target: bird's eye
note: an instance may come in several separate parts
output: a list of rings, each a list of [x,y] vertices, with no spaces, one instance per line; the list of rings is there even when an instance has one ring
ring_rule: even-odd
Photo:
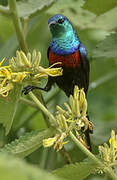
[[[60,20],[59,18],[58,23],[61,24],[63,23],[65,19],[63,18],[61,19]]]

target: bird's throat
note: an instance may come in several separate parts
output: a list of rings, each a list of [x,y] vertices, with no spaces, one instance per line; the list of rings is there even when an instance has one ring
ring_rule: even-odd
[[[52,41],[50,45],[51,51],[56,54],[62,55],[66,55],[74,53],[77,49],[80,42],[78,38],[74,32],[70,33],[72,32],[69,32],[65,33],[59,36],[55,37],[52,38]]]

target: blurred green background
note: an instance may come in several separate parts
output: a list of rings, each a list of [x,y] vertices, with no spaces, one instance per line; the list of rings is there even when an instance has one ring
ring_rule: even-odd
[[[41,65],[48,68],[47,51],[48,47],[51,40],[51,36],[48,27],[48,19],[55,14],[61,13],[67,16],[74,26],[81,41],[87,49],[90,62],[90,86],[88,96],[88,110],[90,118],[94,126],[94,133],[91,137],[94,152],[97,153],[97,145],[101,144],[108,140],[112,129],[117,130],[117,31],[117,1],[115,0],[58,0],[49,8],[45,11],[38,11],[38,9],[41,5],[47,2],[53,2],[49,0],[40,1],[40,0],[32,1],[32,5],[30,0],[18,0],[17,4],[19,16],[21,17],[24,28],[24,33],[26,33],[26,41],[30,52],[34,49],[42,53]],[[11,130],[7,137],[4,136],[4,132],[0,130],[0,142],[1,148],[6,143],[11,141],[25,133],[34,130],[40,130],[46,128],[46,124],[44,122],[42,114],[38,111],[20,102],[19,104]],[[15,56],[15,52],[19,48],[14,26],[11,18],[0,14],[0,60],[4,57],[8,60],[10,57]],[[25,158],[26,160],[43,168],[50,169],[54,169],[62,166],[64,162],[59,154],[50,149],[45,149],[41,148]],[[64,93],[55,86],[54,86],[48,94],[43,92],[43,96],[49,110],[54,114],[56,105],[60,105],[63,106],[63,103],[68,100]],[[71,155],[74,162],[83,160],[85,157],[82,152],[78,151],[74,144],[65,146]],[[7,0],[0,0],[0,5],[7,6]],[[94,179],[93,175],[88,178],[90,179]],[[43,87],[46,82],[44,81],[41,86]],[[25,20],[29,17],[28,21]],[[44,159],[46,159],[46,164],[44,160]],[[103,177],[99,178],[103,180]]]

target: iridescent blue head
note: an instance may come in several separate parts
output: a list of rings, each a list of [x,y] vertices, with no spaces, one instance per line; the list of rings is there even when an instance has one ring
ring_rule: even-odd
[[[79,43],[80,43],[75,31],[66,16],[60,14],[56,14],[58,15],[53,16],[48,20],[48,24],[50,29],[50,31],[52,35],[52,41],[50,45],[52,52],[55,53],[62,55],[64,55],[69,54],[75,52],[75,51],[78,47]]]
[[[49,19],[48,22],[50,29],[51,32],[53,37],[58,37],[56,36],[60,37],[59,36],[61,37],[63,34],[63,36],[67,33],[69,33],[73,31],[73,28],[71,24],[68,19],[64,16],[59,14],[58,14],[54,16]]]

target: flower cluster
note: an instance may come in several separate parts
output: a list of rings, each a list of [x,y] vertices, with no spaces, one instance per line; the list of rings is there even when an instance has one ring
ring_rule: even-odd
[[[104,146],[99,146],[99,153],[101,158],[104,162],[106,164],[111,166],[112,164],[112,166],[116,164],[117,166],[117,135],[116,135],[114,130],[112,130],[111,134],[111,138],[109,140],[109,145],[106,143],[104,143]]]
[[[86,146],[87,146],[84,140],[81,136],[81,132],[84,136],[83,132],[87,130],[88,128],[91,132],[93,129],[93,127],[90,121],[88,120],[87,115],[87,102],[84,91],[82,88],[81,90],[77,87],[79,86],[75,86],[74,91],[74,96],[70,95],[69,102],[70,106],[66,103],[64,103],[66,110],[65,110],[58,106],[57,107],[56,117],[55,117],[57,122],[59,131],[60,133],[55,136],[55,137],[44,140],[43,143],[44,146],[47,147],[54,145],[54,149],[60,150],[63,146],[63,145],[67,143],[66,140],[64,143],[64,139],[68,136],[71,131],[76,133],[77,138]]]
[[[56,134],[56,136],[52,138],[44,139],[43,142],[44,147],[49,147],[54,145],[54,149],[58,150],[57,151],[61,150],[64,144],[67,144],[68,141],[64,141],[64,140],[66,137],[67,136],[66,133],[62,133],[60,134]]]
[[[66,128],[66,125],[61,124],[66,121],[69,126],[70,124],[69,129],[72,128],[74,128],[78,133],[78,129],[79,130],[87,131],[85,130],[90,129],[92,132],[93,128],[91,122],[88,120],[87,115],[87,101],[85,96],[84,89],[79,90],[78,86],[75,86],[74,91],[74,96],[70,95],[69,102],[70,105],[69,105],[66,103],[64,103],[65,106],[67,110],[66,111],[61,108],[62,107],[57,106],[57,110],[56,117],[57,121],[61,127],[62,129],[62,127]]]
[[[0,63],[0,95],[4,97],[8,96],[10,90],[13,89],[16,83],[20,83],[28,81],[35,81],[41,77],[48,77],[48,75],[51,76],[58,76],[62,75],[62,68],[54,68],[53,66],[57,65],[55,63],[54,65],[47,68],[42,68],[44,67],[40,66],[41,54],[40,52],[36,53],[35,49],[32,54],[32,56],[29,52],[26,56],[25,53],[22,51],[17,51],[16,53],[16,57],[11,58],[9,61],[9,65],[5,66],[2,66],[3,63],[5,59],[3,59]]]

